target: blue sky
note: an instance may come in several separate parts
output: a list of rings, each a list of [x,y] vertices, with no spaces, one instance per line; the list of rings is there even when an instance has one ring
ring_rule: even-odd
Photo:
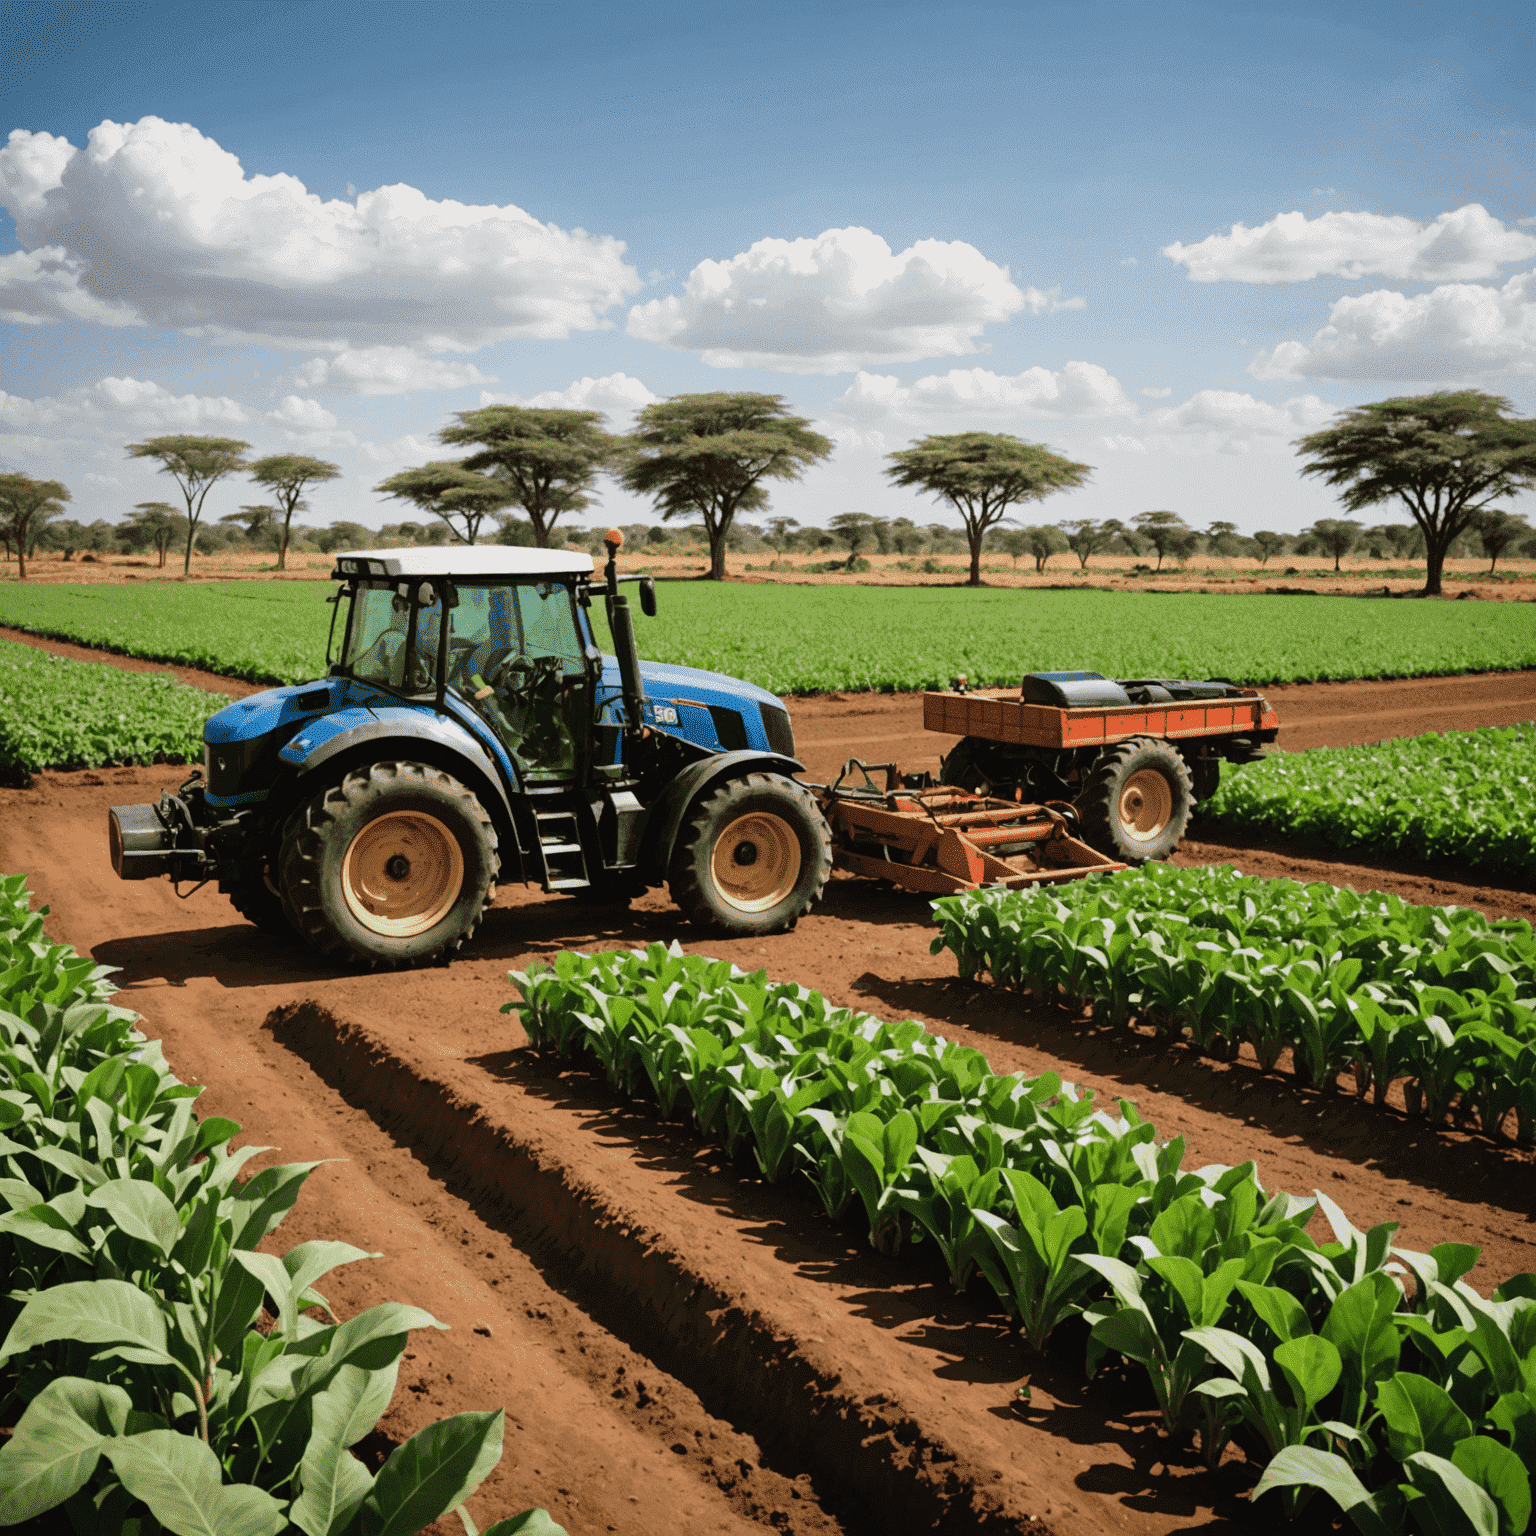
[[[67,482],[79,515],[115,517],[170,488],[121,446],[160,431],[209,431],[336,460],[345,476],[314,494],[310,520],[394,521],[404,513],[370,489],[393,470],[444,454],[431,435],[453,413],[496,398],[601,408],[620,430],[647,399],[715,388],[779,392],[836,440],[831,461],[774,493],[773,511],[820,524],[842,510],[943,519],[945,510],[884,483],[882,455],[929,431],[1006,430],[1094,465],[1090,485],[1026,515],[1118,517],[1167,506],[1190,520],[1293,531],[1336,508],[1326,491],[1299,479],[1291,440],[1355,402],[1443,387],[1486,387],[1536,409],[1536,176],[1528,6],[716,6],[33,3],[0,6],[11,140],[0,154],[0,463]],[[594,520],[649,512],[607,486]],[[242,484],[217,490],[210,515],[256,497]]]

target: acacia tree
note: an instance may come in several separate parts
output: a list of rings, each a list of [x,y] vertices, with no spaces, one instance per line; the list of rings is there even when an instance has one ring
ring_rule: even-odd
[[[1303,530],[1302,538],[1310,540],[1335,558],[1335,572],[1340,570],[1342,557],[1354,549],[1358,541],[1361,529],[1360,523],[1354,520],[1318,519],[1311,527]]]
[[[1081,569],[1085,569],[1090,557],[1125,533],[1124,525],[1118,519],[1111,519],[1101,522],[1087,518],[1066,521],[1063,525],[1068,548],[1078,556]],[[1039,568],[1043,569],[1043,561]]]
[[[438,461],[413,469],[402,471],[386,479],[374,488],[377,493],[407,501],[440,519],[460,542],[474,546],[483,520],[514,503],[517,498],[516,490],[504,479],[475,473],[465,468],[461,461]],[[462,532],[456,521],[462,522]]]
[[[1262,530],[1253,534],[1254,542],[1259,548],[1261,566],[1267,564],[1267,560],[1280,552],[1284,548],[1285,538],[1276,532]]]
[[[154,547],[158,556],[158,568],[163,568],[166,562],[168,547],[184,532],[186,521],[171,504],[164,502],[144,502],[136,505],[134,511],[119,529],[119,537],[133,550]]]
[[[1155,510],[1138,514],[1132,519],[1141,537],[1145,538],[1156,550],[1158,558],[1156,570],[1160,571],[1162,559],[1180,542],[1179,535],[1190,531],[1179,514],[1166,510]]]
[[[305,508],[304,493],[308,486],[340,477],[342,471],[336,464],[306,455],[281,454],[263,457],[250,467],[251,479],[272,493],[277,504],[277,516],[281,518],[281,530],[278,545],[278,569],[285,570],[290,540],[292,519],[295,512]]]
[[[1536,484],[1536,420],[1510,417],[1510,401],[1476,389],[1394,398],[1341,411],[1333,426],[1297,439],[1297,452],[1314,460],[1301,470],[1341,489],[1340,500],[1351,513],[1396,499],[1404,505],[1424,535],[1427,574],[1422,596],[1440,595],[1445,558],[1453,541],[1470,527],[1477,513]]]
[[[980,557],[984,533],[1004,519],[1010,506],[1083,485],[1093,467],[1067,460],[1039,444],[1027,443],[1009,434],[971,432],[925,437],[908,448],[889,454],[890,465],[884,472],[899,486],[921,489],[950,502],[962,518],[971,554],[969,585],[980,585]]]
[[[829,522],[829,528],[847,542],[849,549],[847,569],[853,570],[860,550],[868,544],[879,545],[881,532],[885,526],[885,520],[866,513],[849,512],[835,515]]]
[[[457,423],[438,431],[438,440],[448,446],[481,445],[481,450],[461,461],[466,469],[506,480],[515,493],[514,501],[530,519],[536,547],[546,548],[555,523],[562,513],[581,511],[593,503],[589,493],[599,470],[611,467],[617,455],[618,439],[604,430],[602,412],[494,405],[455,414]]]
[[[277,521],[283,514],[279,509],[268,504],[242,506],[239,512],[222,516],[219,521],[222,525],[243,525],[248,540],[255,545],[265,534],[277,535]],[[307,508],[307,503],[299,500],[294,510],[303,510]]]
[[[1501,509],[1485,509],[1474,518],[1473,527],[1484,554],[1490,558],[1489,575],[1493,574],[1499,556],[1531,531],[1523,516],[1512,515]]]
[[[741,392],[681,395],[643,407],[633,430],[623,441],[621,484],[632,493],[651,496],[663,519],[701,517],[710,548],[710,580],[725,579],[726,536],[738,513],[763,509],[768,501],[765,479],[794,480],[832,452],[831,440],[811,430],[808,419],[792,416],[780,395]]]
[[[792,530],[799,527],[798,519],[790,517],[777,517],[770,520],[764,537],[779,557],[783,557],[792,537]]]
[[[161,472],[172,474],[185,499],[187,525],[183,575],[190,574],[190,558],[203,505],[212,486],[229,474],[247,468],[243,455],[251,445],[240,440],[207,436],[175,435],[155,438],[126,446],[129,458],[147,458],[159,461]]]
[[[0,474],[0,522],[4,527],[8,543],[15,543],[18,561],[18,580],[26,580],[26,554],[46,524],[64,513],[64,504],[71,500],[70,492],[61,482],[37,480],[22,473]]]
[[[1218,520],[1213,522],[1206,533],[1211,547],[1220,555],[1230,558],[1239,552],[1240,547],[1237,537],[1237,525],[1230,521]]]

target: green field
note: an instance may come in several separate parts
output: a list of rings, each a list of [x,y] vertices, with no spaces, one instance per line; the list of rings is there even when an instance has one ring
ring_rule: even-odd
[[[1264,761],[1223,778],[1213,798],[1201,809],[1223,824],[1348,850],[1455,864],[1465,871],[1501,875],[1528,889],[1536,885],[1536,834],[1529,811],[1536,791],[1536,724],[1399,738],[1376,745],[1272,754]]]
[[[202,759],[202,728],[207,717],[230,700],[180,683],[169,676],[126,671],[114,666],[70,661],[19,643],[0,641],[0,779],[24,781],[33,770],[157,762],[194,762]]]
[[[662,586],[657,619],[636,618],[642,655],[746,678],[783,695],[841,690],[897,690],[941,686],[962,671],[978,684],[1015,682],[1026,671],[1089,668],[1114,676],[1225,677],[1251,683],[1447,674],[1536,667],[1536,620],[1527,604],[1425,602],[1385,599],[982,589],[750,585],[679,582]],[[232,582],[201,585],[0,587],[0,624],[259,681],[295,682],[324,672],[330,586],[309,582]]]

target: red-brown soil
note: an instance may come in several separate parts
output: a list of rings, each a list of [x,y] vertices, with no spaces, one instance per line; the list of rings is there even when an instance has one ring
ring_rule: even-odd
[[[346,975],[243,924],[211,886],[178,901],[168,882],[119,883],[107,859],[104,810],[178,782],[184,768],[41,775],[29,790],[0,790],[0,869],[28,871],[54,936],[109,965],[182,1078],[208,1085],[201,1109],[231,1115],[285,1160],[325,1158],[279,1238],[336,1237],[384,1255],[333,1274],[324,1289],[343,1315],[386,1297],[428,1306],[452,1329],[416,1335],[384,1431],[397,1440],[446,1412],[500,1405],[507,1410],[506,1456],[472,1506],[480,1523],[543,1502],[573,1533],[971,1529],[1136,1533],[1256,1527],[1240,1495],[1250,1481],[1239,1458],[1211,1478],[1156,1434],[1148,1400],[1134,1383],[1082,1381],[1080,1336],[1067,1329],[1045,1361],[1031,1360],[981,1293],[954,1300],[924,1247],[891,1262],[869,1252],[855,1226],[826,1223],[802,1190],[773,1188],[641,1105],[618,1104],[599,1082],[534,1055],[501,1004],[512,995],[505,972],[561,950],[672,941],[817,987],[842,1004],[928,1021],[943,1034],[983,1046],[998,1070],[1059,1071],[1109,1102],[1128,1096],[1198,1163],[1256,1158],[1266,1185],[1335,1195],[1359,1226],[1394,1220],[1413,1249],[1454,1238],[1484,1245],[1477,1283],[1536,1267],[1536,1187],[1529,1155],[1337,1095],[1305,1094],[1243,1062],[1218,1067],[1135,1036],[1101,1034],[1032,999],[957,980],[951,956],[930,956],[926,905],[836,877],[824,907],[787,936],[728,941],[693,932],[660,892],[607,912],[519,888],[504,890],[466,955],[449,967],[392,975]],[[1536,691],[1531,675],[1273,690],[1291,746],[1532,718]],[[851,753],[931,767],[946,743],[911,729],[915,699],[851,698],[791,702],[810,778],[825,778]],[[1195,841],[1180,859],[1235,858],[1252,871],[1298,873],[1532,917],[1533,897],[1277,848],[1236,850]],[[1034,1393],[1026,1411],[1014,1397],[1026,1375]]]

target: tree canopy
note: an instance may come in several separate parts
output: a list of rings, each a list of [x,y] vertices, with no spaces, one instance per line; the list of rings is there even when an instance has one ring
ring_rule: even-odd
[[[891,453],[885,474],[898,486],[920,489],[949,502],[962,518],[971,553],[970,585],[979,585],[982,541],[987,530],[1004,520],[1009,507],[1028,500],[1039,500],[1054,492],[1082,486],[1093,469],[1055,454],[1043,445],[1027,443],[1009,434],[971,432],[925,437],[908,448]]]
[[[1101,521],[1085,518],[1067,521],[1063,525],[1067,547],[1078,556],[1081,569],[1085,569],[1091,556],[1125,533],[1124,525],[1117,519]],[[1044,569],[1043,562],[1036,569]]]
[[[278,569],[285,569],[293,515],[305,506],[304,493],[309,485],[338,478],[342,472],[336,464],[306,455],[281,454],[262,457],[249,468],[252,480],[271,491],[276,501],[276,518],[281,520],[278,545]],[[249,531],[254,535],[259,529],[253,524]]]
[[[1352,551],[1359,541],[1361,526],[1359,522],[1347,519],[1318,519],[1311,527],[1304,529],[1301,536],[1303,540],[1308,540],[1335,558],[1335,572],[1340,569],[1342,557]]]
[[[1400,501],[1424,534],[1427,568],[1424,595],[1439,595],[1448,548],[1481,511],[1536,484],[1536,420],[1510,417],[1510,401],[1476,389],[1394,398],[1341,411],[1331,426],[1296,440],[1298,453],[1311,459],[1301,471],[1340,489],[1340,500],[1350,513],[1393,500]]]
[[[374,488],[377,493],[407,501],[442,520],[459,541],[474,546],[484,519],[515,503],[516,492],[507,480],[475,473],[465,468],[462,461],[438,461],[390,476]]]
[[[1177,513],[1167,510],[1154,510],[1137,514],[1132,520],[1139,535],[1144,538],[1155,548],[1158,558],[1156,568],[1160,571],[1162,559],[1178,547],[1181,535],[1190,532],[1185,522]]]
[[[172,474],[184,496],[187,523],[183,574],[189,574],[191,552],[204,502],[213,485],[229,474],[248,467],[242,456],[251,445],[241,440],[195,435],[170,435],[126,445],[129,458],[147,458],[159,460],[161,472]]]
[[[63,514],[65,504],[71,500],[71,494],[62,482],[39,480],[21,473],[0,473],[0,523],[4,526],[8,542],[14,542],[18,558],[18,580],[26,578],[26,556],[44,525]]]
[[[119,538],[129,549],[138,550],[152,548],[157,552],[159,568],[164,568],[168,549],[172,543],[186,534],[188,520],[170,504],[162,501],[139,503],[120,527]]]
[[[792,416],[782,396],[742,392],[682,395],[648,405],[639,412],[633,431],[623,440],[620,480],[629,492],[651,496],[663,519],[701,517],[710,547],[710,579],[725,577],[726,536],[736,515],[765,508],[769,502],[764,480],[793,480],[831,453],[831,440],[811,430],[808,419]]]
[[[1475,515],[1472,526],[1484,553],[1490,558],[1489,575],[1493,574],[1498,557],[1511,547],[1516,545],[1532,531],[1525,518],[1497,508],[1487,508]]]
[[[466,469],[504,479],[515,492],[514,502],[529,518],[537,547],[548,547],[551,532],[561,514],[579,512],[592,504],[591,490],[599,470],[613,466],[619,452],[619,440],[603,429],[604,415],[596,411],[492,405],[455,414],[457,423],[438,432],[438,440],[449,446],[481,444],[481,450],[461,461]]]

